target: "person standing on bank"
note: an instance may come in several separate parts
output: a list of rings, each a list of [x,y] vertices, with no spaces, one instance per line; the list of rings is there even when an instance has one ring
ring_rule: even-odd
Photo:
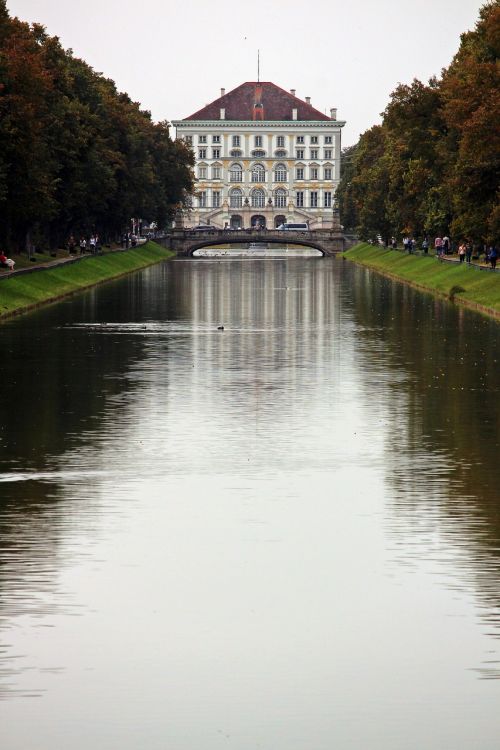
[[[491,245],[489,249],[488,259],[490,263],[492,271],[496,269],[496,264],[498,256],[498,250],[495,245]]]
[[[428,253],[429,245],[429,241],[427,236],[425,236],[422,242],[422,244],[421,246],[424,253],[426,256]]]
[[[465,255],[467,264],[470,264],[473,250],[473,246],[471,241],[466,241],[465,246]]]

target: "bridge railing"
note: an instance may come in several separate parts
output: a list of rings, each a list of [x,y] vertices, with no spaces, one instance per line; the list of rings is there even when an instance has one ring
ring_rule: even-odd
[[[191,239],[207,237],[222,237],[228,240],[239,235],[247,237],[257,236],[262,237],[276,236],[284,240],[301,237],[311,239],[315,237],[324,239],[337,238],[343,234],[337,230],[329,229],[305,230],[295,231],[264,228],[220,229],[214,227],[213,229],[205,229],[201,230],[184,228],[177,228],[167,231],[158,238],[175,237],[181,239]]]

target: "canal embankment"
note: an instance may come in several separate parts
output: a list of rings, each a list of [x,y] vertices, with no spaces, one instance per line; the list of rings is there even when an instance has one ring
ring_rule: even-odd
[[[146,244],[134,248],[112,251],[96,256],[81,256],[45,266],[29,269],[29,273],[21,271],[0,276],[0,319],[27,311],[43,304],[49,303],[96,285],[119,277],[154,264],[174,256],[174,253],[149,240]]]
[[[367,267],[390,278],[407,283],[414,287],[464,305],[500,320],[500,274],[480,266],[441,261],[434,256],[421,256],[404,254],[394,250],[366,243],[361,243],[342,254],[345,259]]]

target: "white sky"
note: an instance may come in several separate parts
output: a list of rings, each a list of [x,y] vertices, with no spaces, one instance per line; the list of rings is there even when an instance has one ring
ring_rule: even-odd
[[[62,44],[112,80],[150,112],[155,120],[184,118],[219,96],[221,86],[228,91],[241,83],[257,79],[257,48],[261,58],[261,80],[270,81],[286,89],[295,88],[299,97],[311,96],[311,103],[322,112],[337,106],[339,119],[347,120],[343,133],[343,146],[355,143],[361,133],[380,120],[379,114],[386,106],[390,94],[399,82],[410,83],[415,76],[425,81],[449,64],[459,45],[461,33],[474,27],[483,0],[320,0],[310,5],[304,0],[290,0],[278,3],[272,0],[176,0],[143,0],[137,3],[126,0],[6,0],[11,15],[27,21],[44,23],[49,33],[60,37]]]

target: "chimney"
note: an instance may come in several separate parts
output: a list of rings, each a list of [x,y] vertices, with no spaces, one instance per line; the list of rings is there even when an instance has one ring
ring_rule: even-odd
[[[305,100],[308,105],[310,105],[311,101],[310,102],[311,98],[312,97],[309,96],[305,97]]]
[[[224,120],[225,118],[225,108],[220,108],[220,120]]]
[[[262,94],[263,90],[262,86],[259,82],[255,87],[254,99],[254,103],[252,117],[252,121],[264,121],[264,111],[262,101]]]
[[[332,120],[336,120],[337,118],[337,108],[331,108],[330,111],[330,119]]]
[[[225,88],[221,88],[220,91],[221,92],[220,95],[222,98],[225,94]]]
[[[290,89],[290,93],[295,97],[296,93],[296,89]]]
[[[297,120],[298,111],[297,108],[293,108],[292,111],[292,120]]]

